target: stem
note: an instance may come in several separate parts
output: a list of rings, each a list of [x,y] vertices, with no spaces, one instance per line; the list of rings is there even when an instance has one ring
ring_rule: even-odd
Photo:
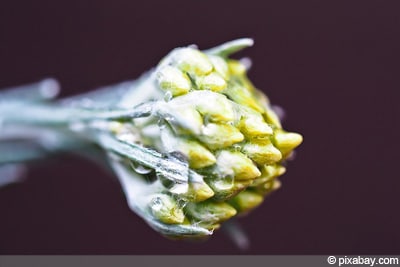
[[[136,118],[146,117],[151,115],[153,108],[155,102],[146,102],[148,103],[141,104],[131,109],[94,110],[78,108],[60,107],[53,105],[28,105],[21,109],[19,105],[9,104],[3,104],[0,107],[0,118],[3,124],[17,124],[40,125],[67,125],[76,122],[86,122],[96,120],[130,120]]]

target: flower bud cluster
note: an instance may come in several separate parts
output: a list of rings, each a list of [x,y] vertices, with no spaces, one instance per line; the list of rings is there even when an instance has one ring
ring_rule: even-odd
[[[212,230],[218,228],[222,222],[238,214],[247,212],[260,205],[266,195],[279,187],[280,183],[277,178],[285,172],[284,162],[302,141],[301,135],[283,130],[278,117],[270,106],[268,98],[251,83],[246,75],[247,69],[240,61],[228,58],[225,50],[210,52],[203,52],[193,47],[176,48],[161,61],[155,72],[155,83],[159,90],[163,91],[166,97],[155,108],[153,121],[149,120],[141,126],[143,133],[148,125],[154,125],[154,120],[158,119],[158,133],[147,139],[147,145],[165,153],[179,154],[192,171],[203,177],[194,181],[189,180],[187,187],[173,182],[158,174],[157,179],[161,181],[163,189],[157,193],[148,208],[156,219],[165,224],[197,225]]]

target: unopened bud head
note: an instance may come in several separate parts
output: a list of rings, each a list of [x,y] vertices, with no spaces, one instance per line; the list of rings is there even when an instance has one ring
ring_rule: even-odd
[[[149,208],[152,215],[160,221],[167,224],[178,224],[183,222],[185,218],[183,211],[178,205],[174,198],[168,195],[164,194],[155,194],[151,199],[149,204]]]

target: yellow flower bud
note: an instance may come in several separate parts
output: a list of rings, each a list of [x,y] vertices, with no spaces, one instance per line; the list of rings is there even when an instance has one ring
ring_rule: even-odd
[[[214,194],[213,199],[217,201],[224,201],[236,195],[247,187],[252,184],[253,180],[229,181],[231,179],[209,179],[207,182],[214,192]]]
[[[183,222],[185,218],[183,211],[178,205],[176,201],[172,197],[165,194],[155,194],[151,199],[149,204],[149,208],[152,215],[160,221],[167,224],[179,224]]]
[[[157,73],[157,78],[160,88],[161,88],[166,91],[170,91],[173,96],[175,96],[185,94],[191,89],[191,82],[187,75],[183,73],[178,69],[174,67],[170,66],[163,66]]]
[[[287,155],[295,148],[302,143],[303,139],[301,135],[296,133],[287,132],[283,130],[279,129],[278,131],[277,129],[274,135],[274,144],[281,150],[282,154],[286,156]]]
[[[246,180],[253,179],[261,175],[261,173],[251,160],[245,155],[240,152],[236,151],[229,151],[223,150],[218,153],[216,167],[218,172],[223,176],[234,176],[235,180]]]
[[[169,127],[165,127],[162,131],[161,138],[162,136],[162,144],[164,148],[167,152],[171,152],[178,151],[185,155],[188,161],[191,168],[197,169],[206,167],[212,165],[216,162],[215,156],[206,148],[197,141],[188,139],[187,137],[179,136],[173,133]]]
[[[286,172],[286,168],[283,166],[276,164],[272,165],[264,165],[261,169],[261,176],[255,179],[254,181],[251,185],[251,187],[255,187],[265,183],[271,181],[277,177],[282,175]]]
[[[228,83],[228,87],[222,92],[235,102],[241,105],[243,105],[251,108],[258,112],[262,113],[264,112],[264,108],[259,104],[257,100],[254,96],[251,91],[248,90],[245,86],[240,84],[235,80],[234,79],[229,82]]]
[[[245,154],[259,165],[270,164],[277,162],[281,160],[282,156],[281,152],[275,147],[274,148],[273,144],[267,139],[262,142],[249,142],[244,145],[242,149],[242,150]]]
[[[228,67],[231,74],[234,75],[240,76],[245,74],[246,72],[246,68],[240,61],[231,59],[229,60],[228,61]]]
[[[234,121],[235,117],[235,112],[231,102],[224,95],[216,93],[209,91],[193,91],[189,93],[175,98],[168,103],[171,109],[177,109],[181,112],[185,112],[185,108],[189,109],[191,108],[196,110],[210,121],[215,122],[230,122]]]
[[[241,192],[229,201],[239,212],[246,212],[252,209],[253,209],[259,205],[263,202],[263,197],[260,195],[254,192],[247,190]]]
[[[203,182],[203,183],[192,182],[189,187],[189,194],[193,195],[192,196],[191,201],[196,202],[200,202],[210,198],[214,196],[214,192],[207,184]]]
[[[240,112],[242,117],[241,118],[237,126],[244,135],[249,138],[264,136],[273,134],[273,130],[264,120],[264,119],[261,114],[253,111],[253,110],[249,108],[241,107]]]
[[[224,202],[218,202],[206,201],[204,202],[195,204],[189,203],[185,208],[185,210],[189,216],[204,223],[215,223],[224,221],[232,217],[237,213],[235,209],[230,205]]]
[[[226,81],[217,73],[213,72],[205,76],[202,76],[196,79],[196,83],[200,90],[210,90],[215,92],[219,92],[225,89],[227,85]]]
[[[211,63],[208,59],[206,55],[199,51],[195,49],[187,47],[189,48],[182,48],[176,51],[176,53],[173,58],[174,62],[179,68],[185,72],[189,73],[191,75],[199,75],[199,76],[208,74],[212,71],[213,67]]]
[[[209,123],[203,127],[201,133],[198,137],[205,145],[211,149],[218,149],[228,147],[236,143],[243,141],[244,137],[242,133],[235,127],[229,124],[223,124]]]

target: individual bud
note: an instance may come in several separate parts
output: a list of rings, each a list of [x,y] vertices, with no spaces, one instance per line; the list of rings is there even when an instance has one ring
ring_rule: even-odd
[[[229,69],[227,64],[225,60],[221,57],[213,55],[209,55],[208,57],[213,65],[214,68],[217,73],[222,76],[223,79],[227,80],[229,77]]]
[[[241,108],[240,112],[241,114],[241,118],[237,126],[240,130],[246,137],[250,138],[269,135],[273,134],[273,129],[265,122],[263,118],[260,114],[255,112],[248,108],[242,107]]]
[[[202,76],[196,79],[196,83],[199,89],[204,90],[210,90],[215,92],[219,92],[225,89],[227,85],[226,81],[217,73],[216,72],[212,72],[206,76]]]
[[[245,74],[246,72],[246,68],[240,61],[231,59],[229,60],[228,61],[228,67],[231,74],[234,75],[240,76]]]
[[[272,189],[274,190],[272,191],[278,190],[282,185],[280,180],[276,179],[275,178],[273,185]]]
[[[249,142],[244,145],[243,144],[242,150],[245,154],[259,165],[270,164],[277,162],[282,159],[282,155],[280,151],[275,147],[273,145],[269,140],[270,139],[266,139],[261,142]]]
[[[265,121],[270,124],[273,125],[278,128],[282,128],[280,120],[277,114],[267,105],[264,106],[265,110],[263,114]]]
[[[216,162],[216,159],[214,155],[207,149],[196,141],[186,140],[180,143],[178,147],[179,150],[188,157],[189,165],[191,168],[196,169],[203,168],[212,165]]]
[[[203,223],[215,223],[224,221],[232,217],[237,213],[235,209],[230,205],[224,202],[218,202],[206,201],[201,203],[189,203],[185,206],[185,210],[188,215],[189,216]]]
[[[157,75],[158,84],[163,90],[171,92],[174,97],[179,95],[186,94],[191,88],[191,82],[187,75],[183,73],[178,69],[174,67],[167,65],[158,70]]]
[[[194,91],[185,95],[177,97],[168,103],[170,106],[185,107],[195,107],[196,110],[213,122],[229,122],[234,121],[235,117],[235,112],[231,102],[224,95],[209,91]]]
[[[198,111],[189,103],[179,103],[175,102],[175,99],[179,99],[181,97],[185,97],[186,95],[177,97],[172,100],[168,102],[161,102],[157,105],[156,110],[157,115],[169,123],[175,132],[182,134],[186,134],[190,133],[199,134],[201,130],[203,123],[203,119]]]
[[[281,182],[277,179],[275,178],[271,180],[257,186],[253,188],[252,186],[252,188],[253,190],[262,195],[265,196],[270,193],[280,188],[281,184]]]
[[[252,180],[230,181],[225,180],[227,179],[209,179],[207,182],[214,192],[214,194],[213,199],[217,201],[224,201],[231,198],[236,195],[240,192],[245,189],[250,185],[252,184]]]
[[[300,145],[303,139],[301,135],[296,133],[287,132],[283,130],[280,129],[275,131],[274,138],[274,142],[275,146],[279,148],[281,150],[282,154],[286,156],[287,155],[295,148],[299,145]]]
[[[286,168],[284,166],[276,164],[272,165],[265,165],[262,167],[261,168],[261,176],[255,179],[253,183],[252,182],[251,187],[255,187],[265,183],[274,179],[275,178],[280,176],[286,172]]]
[[[169,179],[163,175],[157,172],[157,177],[163,187],[171,193],[176,196],[186,201],[197,202],[203,201],[210,198],[214,196],[214,192],[213,191],[203,179],[192,181],[185,183],[180,183]]]
[[[215,156],[206,148],[197,141],[188,139],[188,138],[177,136],[173,133],[169,127],[164,127],[161,131],[161,137],[163,146],[165,151],[169,152],[178,151],[184,155],[187,159],[189,163],[190,168],[197,169],[206,167],[212,165],[216,162]]]
[[[229,203],[233,205],[238,211],[239,212],[247,212],[261,204],[263,200],[262,196],[254,192],[247,190],[241,192],[230,200]]]
[[[262,173],[262,175],[261,176],[270,178],[274,178],[282,175],[286,172],[286,168],[284,166],[276,164],[277,165],[264,165],[262,169],[261,167]]]
[[[264,112],[264,108],[259,104],[257,100],[254,96],[251,91],[250,91],[244,86],[238,83],[238,82],[234,80],[229,82],[228,81],[228,86],[223,92],[223,94],[227,95],[228,97],[238,104],[246,106],[251,108],[258,112],[262,113]]]
[[[205,182],[199,183],[201,182],[191,182],[189,188],[189,193],[191,196],[190,200],[194,202],[200,202],[210,198],[214,196],[214,192]]]
[[[247,156],[240,152],[236,151],[231,151],[223,150],[218,153],[217,157],[216,170],[222,177],[227,176],[233,176],[237,180],[246,180],[253,179],[261,175],[261,173],[251,160]]]
[[[233,126],[229,124],[223,124],[209,123],[203,127],[201,133],[198,137],[201,142],[205,143],[205,145],[211,149],[216,149],[225,148],[230,146],[236,143],[243,141],[244,137],[242,133],[238,129]]]
[[[254,92],[253,92],[255,96],[258,99],[259,103],[263,106],[267,106],[267,108],[270,104],[270,101],[267,95],[265,95],[262,91],[258,90],[254,90]]]
[[[173,58],[174,62],[177,66],[179,68],[183,71],[188,73],[194,76],[200,76],[205,75],[211,72],[213,68],[212,63],[208,60],[207,56],[198,50],[188,47],[186,48],[182,48],[176,51],[176,53]]]
[[[160,221],[167,224],[179,224],[183,222],[185,218],[183,211],[178,205],[178,204],[174,198],[168,195],[164,194],[155,194],[151,199],[149,203],[149,208],[152,215]]]

